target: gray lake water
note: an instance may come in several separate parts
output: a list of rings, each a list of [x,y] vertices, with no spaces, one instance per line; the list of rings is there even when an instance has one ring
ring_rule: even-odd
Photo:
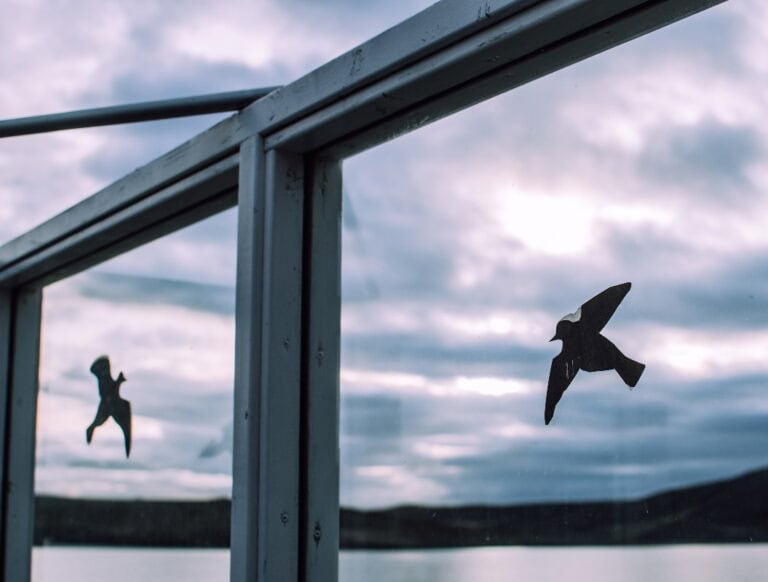
[[[344,551],[340,557],[340,582],[526,582],[595,582],[603,580],[613,582],[763,582],[768,579],[768,544],[749,545],[698,545],[618,548],[542,548],[510,547],[449,550],[377,552],[365,551]],[[33,549],[33,582],[118,582],[183,580],[187,582],[228,580],[229,553],[225,550],[129,549],[45,547]]]

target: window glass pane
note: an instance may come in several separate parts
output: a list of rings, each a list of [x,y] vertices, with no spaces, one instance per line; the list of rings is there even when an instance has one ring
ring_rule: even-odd
[[[33,576],[34,581],[172,579],[198,580],[225,579],[228,575],[229,513],[231,493],[234,338],[235,213],[233,209],[46,288],[44,294],[35,478],[36,507]]]
[[[766,293],[768,256],[764,104],[764,33],[753,23],[766,9],[749,2],[726,4],[497,98],[346,162],[343,255],[341,454],[341,580],[444,580],[452,582],[519,580],[759,580],[768,565],[761,490],[768,477],[768,434]],[[546,426],[547,383],[568,387]],[[592,303],[589,298],[626,281],[632,289],[620,287]]]

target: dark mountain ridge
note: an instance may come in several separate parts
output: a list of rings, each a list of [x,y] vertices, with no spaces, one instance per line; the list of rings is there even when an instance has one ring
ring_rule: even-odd
[[[498,545],[623,545],[698,543],[743,543],[768,541],[768,474],[767,468],[726,480],[667,491],[636,500],[613,502],[546,503],[496,506],[485,505],[446,507],[405,506],[382,510],[341,509],[341,548],[346,549],[368,549],[442,548]],[[192,501],[99,500],[39,496],[36,501],[35,544],[69,544],[189,547],[225,547],[229,546],[230,500]]]

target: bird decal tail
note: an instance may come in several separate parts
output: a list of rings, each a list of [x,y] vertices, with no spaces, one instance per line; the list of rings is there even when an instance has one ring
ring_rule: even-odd
[[[645,368],[645,365],[632,359],[622,355],[622,357],[617,359],[615,369],[622,379],[629,387],[631,389],[635,387],[643,373]]]

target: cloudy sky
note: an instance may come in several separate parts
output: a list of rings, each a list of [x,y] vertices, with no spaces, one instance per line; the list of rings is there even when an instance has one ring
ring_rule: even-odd
[[[768,244],[763,227],[768,221],[767,109],[766,7],[756,0],[728,3],[345,161],[341,477],[343,504],[367,507],[412,503],[518,502],[538,500],[625,498],[768,466],[768,362]],[[37,490],[74,495],[192,497],[226,495],[230,486],[235,220],[231,211],[49,288],[45,295]],[[0,9],[0,31],[6,48],[0,57],[0,118],[118,103],[286,83],[427,5],[429,1],[265,1],[210,3],[90,2],[5,2]],[[215,117],[0,140],[0,236],[6,241],[212,124]],[[560,402],[551,426],[543,426],[543,408],[549,364],[561,344],[548,342],[557,320],[603,289],[626,280],[634,286],[604,332],[628,355],[648,365],[636,389],[629,392],[614,372],[580,373]],[[98,430],[90,449],[83,434],[96,409],[96,387],[87,367],[102,352],[129,378],[122,390],[136,413],[132,459],[124,460],[119,432],[112,420]]]

